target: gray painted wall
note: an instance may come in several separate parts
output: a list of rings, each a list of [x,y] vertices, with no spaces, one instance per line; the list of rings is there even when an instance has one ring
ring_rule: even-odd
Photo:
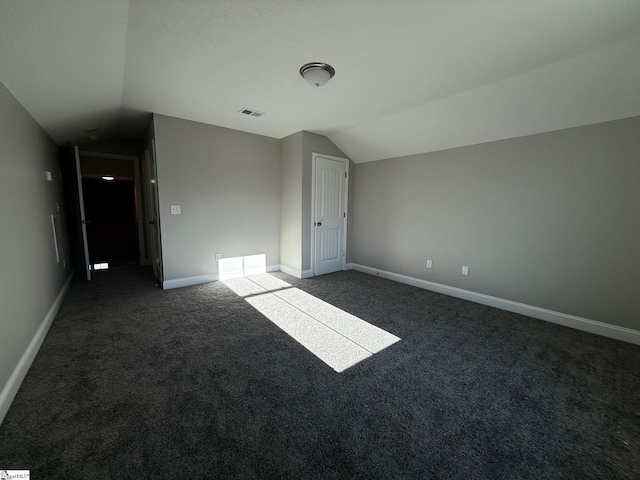
[[[57,146],[0,82],[0,260],[1,270],[0,279],[0,392],[5,386],[9,378],[63,287],[70,273],[70,266],[63,197]],[[56,260],[50,215],[57,213],[56,202],[61,206],[62,233],[61,256],[65,258],[67,270]],[[45,170],[53,172],[53,182],[46,181]]]
[[[358,164],[353,207],[353,259],[355,263],[624,327],[640,330],[640,297],[636,294],[640,281],[640,117],[432,153]],[[470,267],[468,278],[461,275],[462,264]],[[426,259],[433,259],[433,269],[425,268]]]
[[[303,131],[281,139],[281,151],[280,168],[281,202],[280,207],[281,217],[280,246],[280,264],[300,272],[302,268],[302,154]]]
[[[82,177],[98,179],[107,173],[113,175],[120,180],[135,180],[135,168],[134,161],[115,158],[107,158],[91,156],[81,154],[80,158]]]
[[[154,115],[154,130],[156,145],[164,275],[164,281],[218,273],[215,253],[221,253],[224,258],[262,253],[267,255],[267,265],[280,264],[280,142],[276,139],[161,115]],[[181,205],[182,215],[170,215],[170,205]]]
[[[143,141],[123,138],[116,138],[111,140],[101,141],[87,141],[78,145],[80,150],[83,151],[97,153],[133,156],[139,157],[144,148],[142,142]]]

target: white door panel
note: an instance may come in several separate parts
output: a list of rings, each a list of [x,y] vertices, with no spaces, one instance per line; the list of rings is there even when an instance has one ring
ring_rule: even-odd
[[[79,149],[77,146],[74,146],[74,157],[76,178],[79,196],[79,202],[81,225],[83,247],[84,259],[87,280],[91,280],[91,267],[89,254],[87,230],[87,223],[84,205],[84,201],[82,183]]]
[[[315,167],[314,230],[314,275],[319,275],[344,269],[345,261],[345,256],[346,184],[347,163],[343,160],[336,160],[320,156],[315,156]]]
[[[91,270],[88,249],[87,229],[86,226],[87,221],[85,215],[80,164],[80,156],[78,146],[66,146],[61,149],[61,172],[64,184],[65,196],[65,200],[68,205],[67,211],[70,230],[70,237],[72,256],[75,272],[82,273],[86,276],[87,280],[91,280]]]
[[[319,252],[319,256],[316,260],[322,263],[340,260],[340,247],[341,243],[340,239],[341,233],[341,229],[324,229],[319,232],[320,238],[319,245],[320,247]]]

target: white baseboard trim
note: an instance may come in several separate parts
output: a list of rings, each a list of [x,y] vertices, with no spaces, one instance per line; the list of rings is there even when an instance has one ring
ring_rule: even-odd
[[[177,288],[213,282],[219,280],[219,274],[209,274],[200,276],[186,277],[169,280],[165,280],[163,283],[163,289],[167,290]],[[282,270],[280,265],[272,265],[266,267],[266,272],[273,272]],[[242,272],[240,272],[238,276],[242,276]]]
[[[299,269],[295,269],[284,265],[280,265],[280,271],[281,271],[288,274],[300,279],[310,278],[314,276],[312,270],[305,270],[303,271]]]
[[[2,423],[29,369],[39,350],[60,307],[70,287],[73,276],[73,273],[67,279],[34,335],[8,380],[0,393],[0,424]]]
[[[440,293],[527,316],[595,334],[630,343],[640,345],[640,331],[601,322],[525,304],[441,284],[357,264],[352,264],[354,270],[376,276]]]
[[[297,278],[302,278],[302,274],[301,270],[292,268],[284,265],[280,265],[280,271],[281,271],[289,275],[293,276]]]
[[[218,280],[220,277],[216,274],[208,274],[210,275],[205,275],[189,277],[185,277],[176,279],[168,280],[164,280],[162,287],[165,290],[189,286],[213,282]]]
[[[354,268],[354,264],[352,263],[346,263],[345,266],[344,270],[346,271],[349,270],[353,270]]]

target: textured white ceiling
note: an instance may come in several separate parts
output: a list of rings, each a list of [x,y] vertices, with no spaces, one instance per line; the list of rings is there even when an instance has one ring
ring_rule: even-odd
[[[0,80],[52,137],[56,142],[86,138],[82,130],[101,126],[101,135],[113,134],[119,120],[122,106],[128,10],[129,0],[0,0]]]
[[[303,130],[326,134],[356,163],[512,137],[632,116],[640,114],[640,2],[636,0],[389,1],[343,0],[228,0],[0,0],[0,79],[58,143],[86,139],[83,130],[99,126],[102,139],[112,135],[135,137],[141,134],[145,112],[155,112],[279,138]],[[312,61],[329,62],[338,73],[324,88],[312,88],[299,77],[299,66]],[[237,114],[243,106],[267,113],[257,119]]]

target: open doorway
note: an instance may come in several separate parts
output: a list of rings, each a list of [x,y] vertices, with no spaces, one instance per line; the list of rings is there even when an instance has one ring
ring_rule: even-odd
[[[94,154],[87,152],[80,152],[83,197],[86,216],[87,237],[89,254],[92,271],[116,267],[143,263],[144,245],[141,228],[141,207],[139,203],[138,158],[132,157]]]
[[[87,226],[87,231],[89,254],[94,270],[101,268],[95,266],[106,264],[110,267],[140,264],[136,226],[134,180],[108,180],[88,178],[82,178]]]

